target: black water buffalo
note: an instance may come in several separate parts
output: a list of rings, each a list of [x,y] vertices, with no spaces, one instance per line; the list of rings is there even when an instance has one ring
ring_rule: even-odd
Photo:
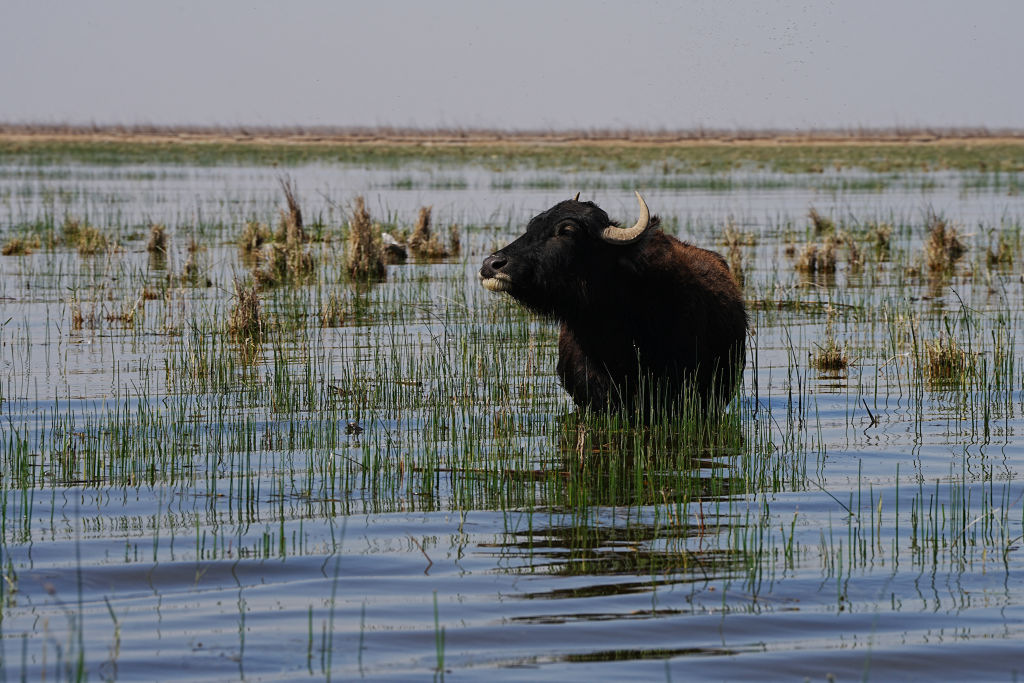
[[[735,391],[745,360],[746,313],[742,293],[721,255],[680,241],[660,230],[658,217],[652,217],[639,192],[640,217],[632,228],[621,228],[593,202],[563,201],[532,219],[521,237],[484,260],[478,276],[489,291],[506,292],[528,308],[561,321],[558,373],[565,388],[580,408],[627,411],[653,409],[677,412],[693,401],[701,412],[723,408]]]

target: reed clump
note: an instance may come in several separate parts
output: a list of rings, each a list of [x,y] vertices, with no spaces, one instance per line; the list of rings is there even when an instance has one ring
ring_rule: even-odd
[[[416,224],[408,241],[408,248],[416,258],[425,259],[440,259],[459,254],[461,245],[458,227],[456,224],[450,224],[448,232],[448,244],[446,245],[432,230],[431,222],[432,210],[431,205],[420,208]]]
[[[75,295],[69,303],[71,328],[73,330],[80,330],[84,327],[85,317],[82,308],[81,303]]]
[[[346,256],[346,265],[348,273],[352,278],[360,280],[382,280],[386,278],[386,273],[379,234],[379,230],[375,230],[366,207],[363,196],[357,196],[355,200],[355,206],[349,226],[348,242]]]
[[[419,258],[442,258],[448,255],[448,251],[438,238],[432,234],[431,223],[432,206],[425,206],[420,209],[415,227],[408,241],[408,246],[413,255]]]
[[[296,189],[293,181],[286,177],[279,180],[287,203],[287,210],[281,210],[278,229],[274,237],[277,242],[286,243],[304,243],[309,241],[303,226],[303,219],[301,209],[296,196]]]
[[[891,223],[881,222],[873,222],[868,225],[867,232],[867,240],[878,258],[883,259],[887,259],[890,252],[891,239],[894,228]]]
[[[949,335],[941,334],[936,340],[925,340],[924,345],[927,375],[933,381],[943,383],[962,383],[967,377],[971,368],[970,355],[960,346],[955,337]]]
[[[268,244],[259,253],[257,257],[257,264],[252,271],[253,278],[260,287],[265,288],[287,283],[295,284],[308,280],[315,270],[315,261],[312,255],[305,250],[301,242],[288,241],[284,244],[272,243]]]
[[[1015,258],[1015,251],[1012,243],[1009,237],[1004,233],[1000,233],[996,238],[996,242],[994,246],[989,245],[986,255],[986,260],[989,266],[1006,265],[1013,265]]]
[[[147,243],[147,250],[150,254],[160,256],[167,256],[169,239],[167,233],[166,226],[160,223],[155,223],[150,226],[149,239]]]
[[[306,248],[306,244],[309,240],[303,226],[302,212],[296,197],[294,186],[290,179],[285,178],[280,181],[288,206],[287,210],[281,210],[279,226],[272,243],[261,241],[262,234],[259,224],[249,228],[252,223],[247,223],[248,235],[243,234],[243,246],[250,249],[255,244],[261,245],[259,249],[253,252],[256,261],[252,270],[253,279],[260,287],[265,288],[287,283],[301,283],[307,281],[314,272],[316,264],[313,256]]]
[[[821,245],[813,242],[805,244],[799,255],[795,264],[795,269],[800,272],[809,274],[826,273],[834,273],[837,268],[837,259],[834,239],[826,239]]]
[[[747,231],[743,231],[736,227],[731,218],[723,231],[719,244],[728,248],[747,246],[756,246],[758,242],[756,233]]]
[[[745,284],[746,278],[744,270],[743,255],[742,249],[736,245],[729,245],[726,256],[729,268],[734,278],[741,287]]]
[[[743,265],[743,246],[756,244],[756,237],[751,233],[746,233],[739,230],[730,219],[718,243],[726,247],[726,257],[731,271],[734,277],[741,286],[745,283],[745,277]]]
[[[180,282],[185,285],[196,287],[210,287],[213,283],[207,272],[208,269],[201,262],[203,253],[206,249],[193,238],[189,242],[187,249],[188,256],[182,268],[182,273],[180,277]]]
[[[247,341],[258,342],[263,339],[266,323],[257,286],[254,284],[246,286],[236,279],[234,283],[235,292],[234,296],[235,302],[228,317],[227,326],[227,331],[230,336],[237,341]]]
[[[957,229],[942,217],[935,214],[930,214],[926,222],[928,237],[925,247],[926,264],[929,271],[934,274],[950,272],[958,261],[967,250]]]
[[[822,215],[812,206],[808,213],[808,217],[811,221],[814,234],[819,236],[824,235],[829,235],[834,233],[836,228],[835,222],[831,219]]]
[[[342,326],[346,318],[344,300],[336,294],[331,294],[321,306],[320,315],[321,327],[325,328]]]
[[[845,230],[841,230],[838,235],[838,239],[839,243],[845,245],[847,252],[847,262],[851,272],[860,272],[864,266],[864,256],[859,245],[852,235]]]
[[[100,327],[101,318],[96,309],[95,305],[92,306],[90,311],[86,311],[79,296],[77,291],[72,293],[68,302],[69,308],[71,330],[96,329]]]
[[[449,247],[449,256],[458,256],[461,251],[461,244],[460,231],[458,225],[454,223],[449,225],[448,233]]]
[[[237,241],[239,250],[244,257],[254,258],[265,243],[269,242],[272,236],[270,229],[267,225],[255,220],[247,220],[244,225],[241,233]]]
[[[140,296],[131,304],[126,303],[120,310],[110,311],[106,312],[105,317],[108,322],[121,324],[129,327],[134,325],[136,321],[144,312],[144,306],[145,296]]]
[[[65,244],[75,248],[81,256],[94,255],[106,251],[110,245],[109,240],[98,228],[71,216],[65,218],[62,228],[62,237]]]
[[[38,237],[11,237],[0,249],[1,255],[27,255],[32,253],[42,245]]]
[[[817,352],[812,357],[812,365],[818,370],[824,372],[839,372],[843,371],[848,367],[850,362],[845,350],[841,344],[840,345],[830,333],[826,338],[823,345],[817,345]]]

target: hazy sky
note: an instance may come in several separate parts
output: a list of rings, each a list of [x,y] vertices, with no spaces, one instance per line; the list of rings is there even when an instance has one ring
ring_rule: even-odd
[[[1024,1],[1003,1],[684,2],[486,1],[367,2],[214,0],[209,2],[3,0],[0,6],[0,121],[58,123],[284,125],[550,128],[719,128],[903,126],[975,126],[1024,128]]]

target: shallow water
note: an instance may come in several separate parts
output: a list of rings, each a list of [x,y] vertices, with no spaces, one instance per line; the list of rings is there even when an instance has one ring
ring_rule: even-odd
[[[1024,498],[1020,433],[1024,394],[1020,229],[1024,198],[971,174],[927,173],[879,177],[853,173],[789,176],[756,172],[657,181],[653,171],[599,175],[456,168],[371,169],[320,165],[289,169],[308,220],[335,231],[360,193],[376,218],[408,227],[420,205],[434,205],[435,226],[462,225],[462,257],[389,267],[388,281],[365,289],[343,281],[339,239],[311,246],[322,259],[317,283],[265,291],[264,304],[279,326],[253,355],[224,339],[223,323],[232,305],[231,279],[247,272],[232,243],[247,218],[275,221],[281,200],[277,168],[0,167],[0,227],[3,238],[47,221],[58,230],[65,215],[81,216],[120,237],[122,250],[85,258],[64,247],[0,259],[0,456],[2,463],[2,672],[12,678],[267,680],[488,676],[531,680],[645,677],[728,679],[1014,679],[1022,667]],[[675,435],[628,435],[599,423],[581,429],[554,376],[555,330],[478,286],[475,272],[482,257],[518,234],[527,218],[581,188],[614,217],[631,221],[635,185],[676,235],[712,247],[729,224],[753,236],[742,252],[753,329],[744,386],[719,446]],[[798,273],[785,245],[807,241],[810,206],[856,229],[874,220],[894,223],[890,254],[858,271],[842,260],[834,277]],[[927,212],[941,213],[965,234],[971,248],[950,277],[938,280],[906,270],[921,255]],[[191,235],[207,248],[197,256],[212,287],[174,282],[129,325],[107,317],[180,270]],[[927,376],[922,343],[955,336],[976,368],[964,382],[943,383]],[[808,361],[831,332],[855,361],[842,373],[819,373]],[[173,247],[166,263],[153,263],[144,250],[149,221],[168,223]],[[1000,231],[1017,239],[1017,265],[988,265],[984,250]],[[332,293],[346,302],[345,324],[320,328],[318,303]],[[87,320],[78,330],[70,320],[75,296]]]

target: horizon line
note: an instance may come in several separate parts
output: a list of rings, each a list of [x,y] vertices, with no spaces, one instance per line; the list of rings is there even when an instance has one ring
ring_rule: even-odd
[[[1024,138],[1024,128],[973,126],[847,126],[825,127],[715,127],[665,128],[601,127],[560,129],[440,126],[388,126],[199,124],[28,123],[0,121],[0,136],[77,136],[208,138],[213,137],[289,139],[328,142],[332,139],[345,142],[381,140],[445,140],[449,142],[500,141],[576,142],[597,141],[653,142],[714,141],[750,141],[791,139],[811,142],[844,140],[859,141]]]

